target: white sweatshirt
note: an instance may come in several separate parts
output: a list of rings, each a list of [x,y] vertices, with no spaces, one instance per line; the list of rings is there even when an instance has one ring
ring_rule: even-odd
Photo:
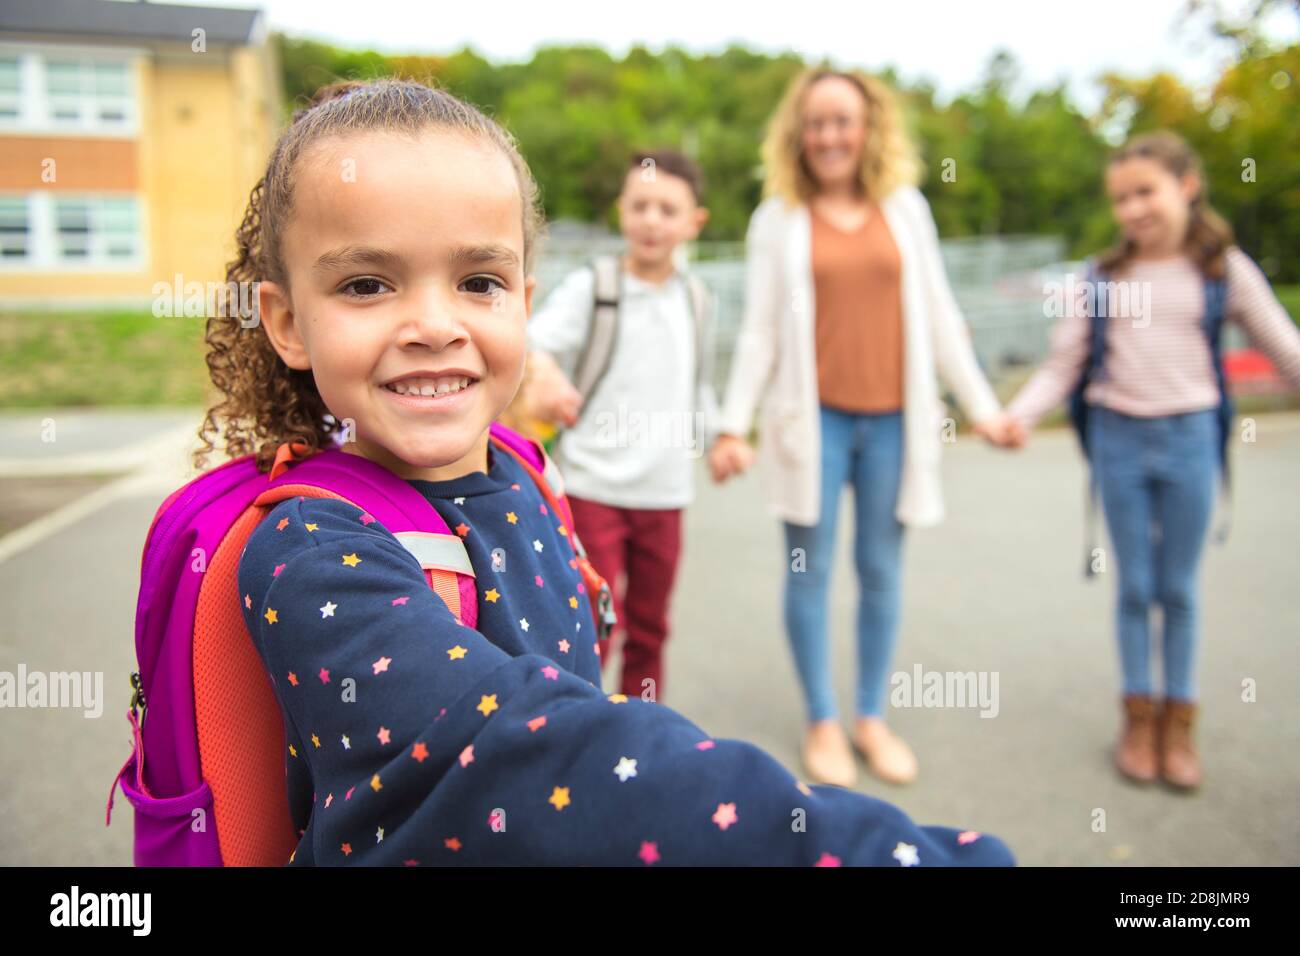
[[[576,425],[561,432],[555,456],[569,494],[613,506],[652,509],[684,508],[693,500],[695,461],[707,453],[716,414],[716,396],[710,382],[703,383],[698,403],[694,394],[697,366],[694,325],[685,273],[679,270],[658,286],[623,270],[616,343],[607,371],[584,407]],[[528,348],[551,353],[571,380],[589,334],[593,317],[594,271],[584,266],[568,275],[527,322]]]

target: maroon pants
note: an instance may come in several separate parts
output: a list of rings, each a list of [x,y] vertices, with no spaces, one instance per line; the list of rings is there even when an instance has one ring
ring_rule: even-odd
[[[682,519],[683,509],[647,509],[614,507],[569,495],[576,531],[594,568],[606,579],[613,593],[618,624],[610,639],[599,643],[602,665],[608,660],[613,634],[623,635],[623,666],[618,689],[630,697],[645,697],[651,691],[654,700],[663,701],[663,646],[667,638],[669,606],[681,549]]]

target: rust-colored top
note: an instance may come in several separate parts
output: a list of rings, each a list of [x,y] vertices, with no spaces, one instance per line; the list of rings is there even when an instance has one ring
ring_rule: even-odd
[[[812,264],[816,310],[815,339],[820,402],[844,411],[878,413],[898,411],[902,406],[903,346],[901,256],[879,206],[872,206],[867,220],[857,229],[847,233],[812,211]]]

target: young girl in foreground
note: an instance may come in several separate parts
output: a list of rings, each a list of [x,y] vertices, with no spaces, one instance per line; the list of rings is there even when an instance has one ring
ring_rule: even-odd
[[[602,693],[589,607],[571,546],[521,466],[489,446],[488,427],[513,398],[522,378],[538,216],[535,185],[510,136],[471,106],[419,84],[385,81],[330,88],[284,132],[250,201],[229,279],[259,282],[260,325],[213,320],[209,366],[224,399],[208,415],[208,446],[219,427],[231,454],[256,453],[266,469],[281,442],[299,439],[318,449],[333,440],[334,423],[350,421],[356,431],[343,449],[380,463],[416,487],[463,538],[478,576],[478,629],[463,627],[426,583],[420,565],[383,526],[351,505],[331,499],[289,499],[278,505],[251,535],[237,575],[245,620],[272,679],[285,722],[289,800],[301,837],[291,864],[379,864],[1010,864],[1012,855],[996,837],[944,827],[919,827],[893,806],[845,789],[804,785],[752,744],[713,738],[664,705]],[[339,692],[345,677],[355,680],[355,702]]]
[[[1220,455],[1220,392],[1210,345],[1203,328],[1209,280],[1224,279],[1223,319],[1240,323],[1254,344],[1271,358],[1292,388],[1300,389],[1300,335],[1257,266],[1233,242],[1230,227],[1206,204],[1199,161],[1187,144],[1171,132],[1139,136],[1111,157],[1105,183],[1123,239],[1098,259],[1101,280],[1146,290],[1144,314],[1110,314],[1106,320],[1104,360],[1099,374],[1092,374],[1083,396],[1090,408],[1087,431],[1091,462],[1118,563],[1117,625],[1122,672],[1124,724],[1115,752],[1118,771],[1143,783],[1160,777],[1176,787],[1193,788],[1201,782],[1202,771],[1192,732],[1196,708],[1195,657],[1198,635],[1197,573],[1212,512]],[[1042,414],[1063,401],[1081,379],[1090,353],[1090,324],[1082,297],[1057,325],[1050,356],[1006,409],[1020,441]],[[1157,604],[1163,611],[1163,701],[1156,697],[1150,671],[1149,611]]]

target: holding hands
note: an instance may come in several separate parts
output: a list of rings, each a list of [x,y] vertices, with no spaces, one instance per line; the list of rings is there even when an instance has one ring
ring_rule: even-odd
[[[747,441],[732,434],[721,434],[715,441],[709,454],[709,466],[714,483],[722,483],[731,477],[745,472],[753,465],[754,451]],[[1020,449],[1027,443],[1028,430],[1018,418],[1004,411],[972,423],[972,431],[996,447],[1007,449]]]
[[[531,351],[528,355],[523,387],[525,407],[531,416],[544,421],[569,427],[576,423],[583,398],[551,355],[543,351]]]
[[[1004,411],[975,422],[971,430],[985,439],[994,446],[1006,449],[1020,449],[1025,445],[1029,433],[1019,419]]]
[[[748,442],[734,435],[722,434],[715,440],[709,455],[709,465],[714,483],[722,483],[732,476],[742,473],[750,468],[754,459],[754,452]]]
[[[571,428],[576,422],[584,399],[550,353],[538,350],[529,352],[520,397],[522,410],[530,417]],[[733,476],[747,471],[753,465],[755,453],[747,441],[734,435],[722,434],[715,441],[709,453],[709,466],[714,483],[721,483]]]

